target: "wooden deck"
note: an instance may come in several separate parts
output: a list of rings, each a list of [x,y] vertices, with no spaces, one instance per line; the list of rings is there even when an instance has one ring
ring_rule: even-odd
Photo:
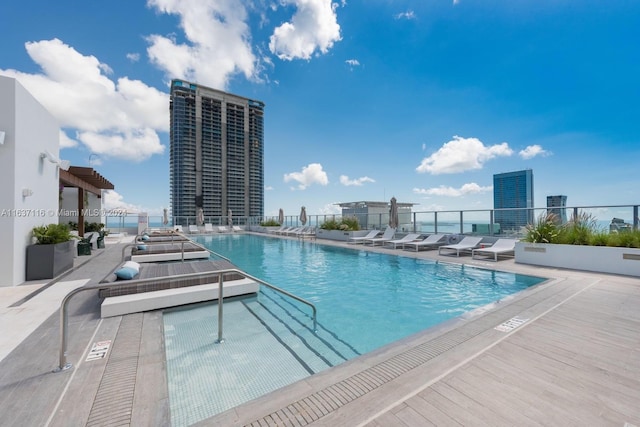
[[[439,425],[506,426],[521,425],[640,426],[640,279],[517,265],[513,261],[483,262],[462,256],[456,262],[548,277],[552,280],[482,313],[454,320],[315,375],[196,424],[202,426],[420,426]],[[161,312],[150,312],[100,320],[95,294],[73,304],[69,356],[75,368],[61,373],[50,373],[57,364],[57,315],[50,318],[0,362],[0,410],[3,426],[170,425]],[[110,352],[105,359],[88,362],[84,360],[92,342],[112,340]],[[98,281],[109,268],[107,260],[121,249],[117,248],[96,260],[95,275]],[[441,259],[434,253],[399,251],[378,247],[365,250],[392,252],[405,256]],[[68,279],[79,279],[92,269],[88,267]]]

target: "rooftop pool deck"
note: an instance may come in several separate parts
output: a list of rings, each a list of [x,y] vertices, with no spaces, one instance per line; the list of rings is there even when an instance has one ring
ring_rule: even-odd
[[[475,266],[548,278],[547,282],[524,291],[503,303],[454,319],[297,382],[198,423],[197,426],[295,426],[312,425],[341,426],[504,425],[559,425],[640,426],[640,278],[539,267],[517,264],[511,259],[495,262],[437,255],[437,251],[413,252],[319,240],[304,244],[325,244]],[[91,257],[77,257],[74,270],[53,282],[32,282],[16,287],[0,289],[2,304],[0,314],[0,412],[3,426],[93,426],[101,425],[170,426],[170,419],[161,310],[102,319],[96,292],[79,293],[70,304],[68,360],[74,364],[71,370],[52,372],[59,365],[59,304],[73,287],[97,283],[117,265],[127,238],[108,240],[106,248],[93,251]],[[95,343],[110,346],[103,358]]]

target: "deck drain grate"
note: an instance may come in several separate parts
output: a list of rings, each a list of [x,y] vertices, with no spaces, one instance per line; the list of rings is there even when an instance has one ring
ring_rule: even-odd
[[[437,337],[430,341],[416,346],[403,353],[399,354],[312,394],[262,418],[245,425],[245,427],[257,427],[277,425],[298,426],[304,426],[316,421],[332,412],[421,365],[488,330],[492,329],[526,309],[563,291],[559,291],[551,295],[542,291],[530,296],[524,300],[515,302],[499,311],[487,313],[483,317]]]
[[[142,330],[142,312],[123,317],[115,339],[112,346],[102,379],[98,388],[86,426],[109,426],[130,425],[133,408],[134,393],[136,380]]]

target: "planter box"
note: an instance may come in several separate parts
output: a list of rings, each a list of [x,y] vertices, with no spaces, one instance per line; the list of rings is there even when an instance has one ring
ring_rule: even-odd
[[[517,242],[515,246],[515,262],[519,263],[560,268],[636,276],[640,276],[640,249],[634,248],[627,248],[592,246],[535,243]]]
[[[31,245],[27,247],[26,262],[26,280],[52,279],[73,267],[75,246],[73,241],[55,244],[37,245]]]
[[[320,238],[325,239],[343,241],[348,241],[352,237],[366,236],[369,231],[367,230],[352,231],[332,230],[326,230],[318,228],[316,231],[316,238]]]

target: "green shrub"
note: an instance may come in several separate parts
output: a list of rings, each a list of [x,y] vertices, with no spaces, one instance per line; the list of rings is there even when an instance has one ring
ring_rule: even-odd
[[[321,223],[320,228],[326,230],[356,231],[360,229],[359,223],[356,217],[344,217],[339,221],[332,219],[326,220],[322,225]]]
[[[591,239],[594,234],[598,233],[597,222],[595,218],[590,214],[583,212],[575,216],[573,216],[569,222],[559,228],[559,232],[555,243],[578,245],[589,245]]]
[[[557,215],[550,213],[542,213],[533,224],[528,224],[526,227],[526,234],[522,241],[533,243],[558,243],[557,239],[559,232],[557,224]]]
[[[277,221],[274,219],[268,219],[268,220],[261,222],[260,225],[264,227],[276,226],[280,226],[281,224]]]
[[[50,224],[32,228],[32,234],[36,239],[36,244],[53,244],[60,243],[72,240],[75,237],[70,234],[68,226],[64,224]]]

